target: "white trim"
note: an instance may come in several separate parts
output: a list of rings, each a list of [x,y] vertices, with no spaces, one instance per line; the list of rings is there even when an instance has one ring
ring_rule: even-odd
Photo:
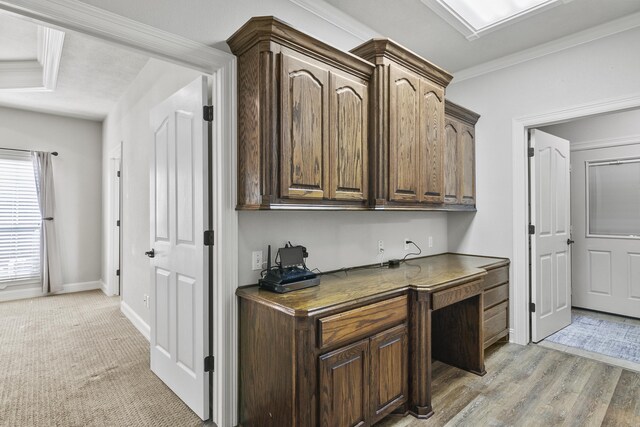
[[[100,279],[95,281],[84,282],[65,284],[62,285],[62,290],[54,294],[56,295],[70,293],[86,291],[92,290],[96,290],[101,288],[101,283]]]
[[[44,295],[42,291],[42,287],[39,283],[36,288],[30,288],[15,290],[7,289],[0,291],[0,302],[3,302],[17,300],[31,298],[40,297]]]
[[[113,296],[113,294],[109,293],[106,283],[101,279],[100,282],[100,290],[107,296]]]
[[[120,309],[123,314],[133,325],[144,337],[148,341],[150,341],[150,326],[127,304],[122,300],[120,304]]]
[[[529,327],[530,320],[529,311],[528,243],[528,203],[529,199],[528,178],[527,129],[545,126],[583,117],[640,107],[640,93],[622,98],[614,98],[566,108],[545,113],[514,118],[512,122],[512,163],[514,172],[512,189],[513,201],[513,255],[511,273],[512,292],[510,296],[510,306],[512,310],[514,320],[512,342],[524,345],[528,344],[530,340]]]
[[[25,60],[21,61],[0,61],[0,92],[30,92],[42,90],[42,67],[37,60]]]
[[[42,85],[45,91],[54,91],[57,86],[58,74],[62,53],[64,43],[65,33],[61,31],[46,27],[38,26],[38,61],[42,67]]]
[[[350,34],[363,42],[375,37],[379,37],[379,33],[354,18],[346,13],[323,0],[289,0],[290,2],[315,15],[324,20],[328,23]]]
[[[77,0],[0,0],[0,8],[11,12],[44,22],[56,27],[75,31],[142,52],[151,56],[190,67],[205,72],[210,73],[223,66],[230,60],[231,55],[208,46],[104,10]]]
[[[120,266],[121,259],[115,260],[114,253],[115,240],[113,227],[115,223],[119,218],[114,213],[113,198],[115,189],[113,183],[115,178],[113,168],[113,160],[120,160],[120,168],[122,171],[122,140],[110,150],[107,162],[107,170],[108,180],[106,184],[107,188],[107,205],[105,213],[107,224],[106,254],[107,260],[107,264],[106,281],[108,285],[110,295],[120,295],[115,274],[115,272]],[[123,237],[120,229],[120,238]],[[120,203],[122,198],[119,193]],[[121,186],[117,189],[120,191]]]
[[[235,59],[213,74],[213,102],[215,115],[212,128],[212,141],[213,161],[212,166],[213,182],[212,195],[214,228],[218,240],[213,248],[213,282],[213,299],[218,302],[214,315],[213,353],[216,357],[216,365],[222,367],[213,373],[214,390],[213,395],[212,420],[219,426],[237,425],[237,399],[238,395],[237,380],[238,373],[237,332],[237,302],[235,291],[238,285],[238,217],[236,208],[236,154],[237,150],[236,119],[237,104],[236,106],[237,80],[236,63]]]
[[[55,90],[57,84],[58,72],[64,40],[64,32],[38,25],[37,40],[33,41],[37,44],[37,58],[33,60],[5,61],[0,61],[0,91],[5,92],[39,92]]]
[[[614,147],[640,144],[640,135],[632,135],[630,136],[594,140],[575,142],[571,142],[570,148],[572,152]]]
[[[456,83],[490,73],[571,48],[632,29],[640,26],[640,12],[638,12],[564,37],[509,55],[475,66],[455,72],[453,82]]]
[[[43,294],[41,285],[39,283],[37,287],[13,290],[6,290],[0,291],[0,302],[31,298],[47,296],[44,292]],[[63,284],[61,291],[48,295],[58,295],[78,292],[101,289],[102,285],[102,280],[97,280],[95,281],[83,282]]]

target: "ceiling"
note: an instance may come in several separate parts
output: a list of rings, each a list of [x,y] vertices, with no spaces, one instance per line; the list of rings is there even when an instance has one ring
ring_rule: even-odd
[[[327,2],[386,37],[391,38],[451,72],[457,72],[561,38],[640,11],[640,0],[573,0],[533,15],[528,18],[486,34],[475,40],[469,41],[462,34],[447,23],[420,0],[395,0],[391,2],[384,0],[326,0]]]
[[[77,33],[67,32],[64,37],[64,41],[58,73],[57,85],[54,91],[5,92],[0,90],[0,106],[43,112],[95,120],[103,120],[148,61],[147,57]],[[30,21],[5,13],[0,13],[0,62],[33,59],[36,55],[37,43],[32,43],[39,26]]]

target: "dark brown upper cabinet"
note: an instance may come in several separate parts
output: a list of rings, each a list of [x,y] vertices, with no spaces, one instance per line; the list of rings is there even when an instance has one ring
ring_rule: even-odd
[[[445,196],[444,163],[445,159],[444,144],[444,98],[445,88],[452,78],[450,74],[389,39],[373,39],[352,50],[354,54],[372,62],[376,66],[370,87],[370,100],[369,139],[371,203],[375,209],[431,209],[442,207]]]
[[[475,210],[476,203],[475,176],[475,126],[480,116],[476,113],[447,100],[445,106],[445,149],[445,203],[452,210]]]
[[[226,41],[238,60],[238,209],[364,209],[368,207],[369,182],[368,137],[369,96],[368,85],[374,68],[372,64],[349,53],[338,50],[294,29],[273,17],[257,17],[250,20]]]

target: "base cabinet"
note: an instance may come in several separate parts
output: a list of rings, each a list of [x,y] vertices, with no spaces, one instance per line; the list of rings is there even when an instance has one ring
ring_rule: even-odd
[[[320,426],[327,427],[368,426],[380,420],[406,402],[408,393],[408,345],[406,325],[400,325],[365,340],[362,340],[319,357],[320,415]]]
[[[320,396],[320,426],[362,426],[369,425],[369,383],[370,361],[369,340],[363,340],[320,357],[319,364]]]

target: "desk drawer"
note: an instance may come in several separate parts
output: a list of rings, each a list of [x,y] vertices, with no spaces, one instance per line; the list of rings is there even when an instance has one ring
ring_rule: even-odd
[[[508,304],[506,301],[498,305],[489,309],[484,312],[484,338],[485,344],[496,341],[494,340],[499,336],[504,336],[508,329]]]
[[[341,313],[319,319],[319,346],[323,348],[371,335],[371,334],[402,322],[406,320],[408,311],[407,302],[407,296],[403,295],[398,297],[361,307]]]
[[[436,310],[463,300],[481,293],[483,288],[483,284],[482,280],[476,281],[461,285],[456,286],[442,291],[436,292],[432,295],[432,309]]]
[[[505,283],[485,291],[484,294],[484,307],[485,309],[503,301],[508,300],[509,296],[509,283]]]
[[[491,288],[499,284],[504,283],[509,281],[509,266],[502,267],[486,271],[488,272],[484,279],[484,289]]]

